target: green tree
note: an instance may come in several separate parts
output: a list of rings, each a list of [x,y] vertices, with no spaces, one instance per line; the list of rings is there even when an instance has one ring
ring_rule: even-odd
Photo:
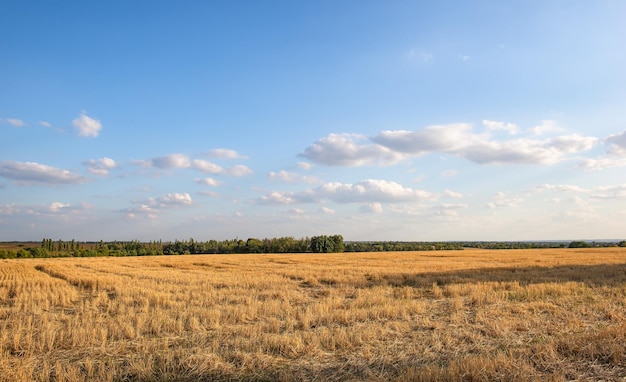
[[[334,235],[330,238],[333,244],[333,252],[344,252],[345,247],[344,244],[344,240],[342,235]]]
[[[315,236],[311,238],[311,251],[317,253],[344,252],[344,246],[343,237],[340,235],[326,236],[328,235],[322,235],[320,236]]]
[[[592,245],[584,241],[573,241],[569,244],[569,248],[590,248]]]
[[[254,238],[248,238],[246,242],[246,252],[249,253],[262,253],[264,252],[263,243],[261,240]]]

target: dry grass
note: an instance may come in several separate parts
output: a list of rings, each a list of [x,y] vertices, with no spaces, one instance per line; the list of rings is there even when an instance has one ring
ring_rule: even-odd
[[[324,255],[254,255],[8,260],[0,260],[0,381],[191,381],[204,380],[289,381],[336,380],[340,381],[515,380],[624,380],[626,376],[626,250],[621,248],[575,250],[567,249],[342,254]]]

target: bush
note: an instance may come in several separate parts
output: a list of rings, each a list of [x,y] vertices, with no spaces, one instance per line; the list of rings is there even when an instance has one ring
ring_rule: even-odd
[[[16,258],[16,254],[15,252],[10,250],[0,249],[0,259],[11,259]]]
[[[30,251],[27,250],[23,248],[17,252],[16,258],[31,258],[33,257]]]

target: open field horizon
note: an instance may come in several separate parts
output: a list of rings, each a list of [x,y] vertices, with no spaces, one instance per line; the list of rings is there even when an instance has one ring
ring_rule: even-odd
[[[622,381],[626,376],[626,247],[571,249],[487,250],[323,254],[201,255],[109,258],[65,258],[0,260],[0,381],[99,381],[202,380],[291,381],[300,380],[368,381],[461,380],[589,380]]]
[[[371,241],[345,241],[342,235],[321,235],[301,238],[285,237],[260,239],[251,237],[246,240],[239,239],[198,241],[194,239],[169,241],[157,240],[142,242],[135,240],[106,242],[102,240],[93,242],[78,241],[74,239],[70,241],[60,239],[56,241],[46,237],[40,242],[0,242],[0,259],[66,257],[101,257],[174,255],[229,254],[278,254],[315,253],[421,251],[461,250],[470,248],[489,249],[528,249],[614,247],[626,247],[626,240],[579,240],[569,241],[559,240],[537,241]]]
[[[1,1],[0,47],[0,382],[271,381],[626,381],[626,58],[626,0],[448,1],[32,1]]]

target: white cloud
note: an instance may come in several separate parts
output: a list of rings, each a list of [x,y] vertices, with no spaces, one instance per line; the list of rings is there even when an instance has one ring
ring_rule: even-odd
[[[40,126],[48,128],[52,128],[52,126],[49,122],[45,121],[40,121],[39,124]]]
[[[361,141],[366,139],[364,136],[352,134],[331,134],[327,137],[319,140],[307,148],[299,155],[314,162],[332,166],[359,166],[379,163],[386,164],[392,164],[397,163],[404,156],[378,144],[357,144],[357,141]]]
[[[210,174],[219,174],[224,172],[224,169],[220,166],[211,162],[204,160],[198,159],[194,159],[191,163],[191,167],[199,171]],[[189,167],[189,163],[188,165],[185,167]]]
[[[590,150],[598,141],[598,139],[594,137],[586,137],[575,134],[571,135],[561,136],[551,139],[546,142],[546,146],[548,147],[557,149],[560,153],[568,154]]]
[[[621,185],[611,186],[604,186],[598,187],[594,189],[590,196],[593,198],[598,199],[622,200],[626,199],[626,183]]]
[[[565,185],[543,184],[533,188],[534,191],[542,192],[543,191],[551,191],[572,193],[576,194],[575,197],[581,200],[581,195],[587,197],[595,199],[618,200],[626,199],[626,184],[605,186],[599,186],[592,188],[585,188],[574,185]]]
[[[70,204],[67,204],[59,202],[54,202],[49,205],[49,211],[53,213],[59,212],[61,210],[70,207]]]
[[[377,202],[373,202],[375,203],[370,203],[360,206],[359,210],[363,213],[372,213],[379,214],[383,212],[383,208],[381,204]]]
[[[589,212],[593,211],[593,209],[587,201],[582,198],[578,196],[574,196],[569,199],[569,200],[580,208],[581,210]]]
[[[298,162],[298,167],[303,170],[309,170],[314,166],[311,163],[307,162]]]
[[[449,125],[432,125],[417,131],[397,130],[393,131],[389,130],[383,131],[371,140],[395,152],[405,153],[415,155],[421,155],[433,152],[456,152],[470,145],[473,141],[482,140],[479,136],[471,134],[472,126],[468,124],[453,124]]]
[[[585,170],[592,171],[601,170],[609,168],[620,167],[626,166],[626,157],[603,157],[601,158],[589,158],[585,159],[580,163],[580,167],[584,168]]]
[[[410,188],[404,187],[398,183],[391,181],[369,179],[353,184],[343,184],[338,182],[328,183],[316,189],[316,196],[342,203],[365,202],[393,202],[416,201],[429,199],[434,197],[434,194],[421,190],[415,190]]]
[[[458,151],[457,154],[469,160],[479,164],[523,164],[554,164],[564,159],[565,155],[588,150],[593,146],[597,139],[592,137],[573,136],[565,136],[543,141],[539,140],[524,139],[520,139],[505,141],[478,141]]]
[[[543,184],[533,188],[533,190],[538,191],[549,191],[570,192],[574,192],[583,193],[589,191],[581,187],[573,185],[561,185],[547,184]]]
[[[609,168],[626,166],[626,131],[609,136],[602,141],[609,146],[608,155],[603,156],[596,158],[586,158],[580,161],[579,167],[589,171],[603,170]]]
[[[491,202],[487,204],[487,208],[506,207],[518,207],[524,200],[521,196],[509,196],[503,192],[497,192],[493,197]]]
[[[216,187],[222,184],[223,183],[219,181],[209,177],[210,178],[197,179],[196,182],[200,184],[209,186]]]
[[[322,207],[318,210],[324,214],[331,215],[335,214],[337,212],[334,209],[326,207]]]
[[[244,165],[236,165],[227,169],[227,173],[232,176],[239,177],[247,175],[253,174],[253,171],[248,167]]]
[[[451,222],[458,221],[459,217],[459,213],[458,211],[466,208],[469,206],[466,204],[453,204],[443,203],[432,208],[433,217],[438,221]]]
[[[537,135],[541,135],[552,132],[559,132],[564,130],[564,129],[558,126],[556,121],[552,120],[543,120],[540,124],[530,129],[530,133]]]
[[[275,191],[262,196],[254,202],[257,204],[266,205],[282,205],[293,204],[298,202],[297,196],[291,192],[279,192]],[[312,202],[314,200],[309,199],[308,202]],[[304,200],[300,200],[300,202],[305,202]]]
[[[316,188],[306,190],[299,192],[279,192],[275,191],[265,195],[255,201],[257,204],[274,205],[319,202],[325,200],[329,200],[338,203],[386,203],[409,202],[416,202],[428,200],[433,200],[441,196],[426,191],[407,188],[395,182],[382,180],[369,179],[353,184],[345,184],[337,182],[329,183],[323,185]]]
[[[102,129],[102,125],[100,121],[92,118],[88,116],[83,112],[79,117],[73,120],[72,124],[74,128],[78,131],[78,136],[91,137],[97,137]]]
[[[581,161],[580,166],[586,170],[590,171],[597,170],[602,170],[608,168],[621,167],[626,166],[626,130],[620,133],[611,135],[604,140],[604,143],[609,146],[608,155],[597,158],[587,158]]]
[[[294,172],[289,172],[282,170],[278,172],[272,172],[268,173],[268,178],[271,180],[278,180],[291,183],[307,183],[311,184],[320,183],[319,179],[314,177],[304,176],[298,174]]]
[[[173,154],[154,158],[150,160],[150,164],[155,167],[162,169],[181,168],[186,168],[190,167],[190,162],[189,157],[183,154]]]
[[[488,130],[502,130],[507,132],[512,135],[516,134],[520,131],[519,130],[518,126],[515,124],[495,121],[487,120],[483,120],[482,123]]]
[[[469,205],[460,203],[458,204],[443,203],[440,205],[435,207],[435,208],[445,210],[458,210],[468,208],[468,206]]]
[[[116,163],[113,159],[106,157],[98,159],[94,159],[83,162],[83,164],[87,166],[90,173],[98,175],[108,175],[111,169],[118,168]]]
[[[505,141],[502,142],[485,140],[466,147],[462,150],[458,152],[461,156],[473,162],[480,164],[528,163],[541,164],[549,164],[557,162],[560,157],[560,153],[556,150],[552,150],[539,141],[524,139]]]
[[[177,206],[188,205],[192,204],[192,199],[189,193],[169,193],[161,197],[156,200],[157,204],[162,207]]]
[[[85,182],[86,178],[68,171],[46,165],[32,162],[0,161],[0,176],[28,184],[31,183],[58,184],[76,184]]]
[[[282,170],[278,172],[271,172],[267,175],[270,180],[279,180],[289,182],[297,182],[298,180],[298,174],[293,172],[288,172],[286,171]]]
[[[142,216],[148,219],[153,220],[158,219],[158,215],[159,211],[155,208],[147,204],[141,204],[137,207],[131,208],[124,210],[127,217],[133,219],[138,216]]]
[[[48,204],[30,205],[26,205],[18,206],[14,204],[0,205],[0,216],[12,216],[18,226],[20,222],[28,221],[32,222],[33,217],[45,219],[51,219],[55,224],[61,221],[67,223],[70,215],[72,215],[72,222],[78,222],[85,218],[80,213],[93,207],[83,202],[73,206],[67,203],[55,201]]]
[[[149,198],[143,201],[137,201],[132,203],[139,205],[136,207],[128,208],[122,211],[130,218],[135,218],[139,216],[152,220],[157,220],[162,209],[167,208],[175,208],[188,206],[193,204],[193,201],[189,193],[169,193],[158,198]]]
[[[162,169],[192,169],[209,174],[226,174],[237,177],[252,174],[253,172],[250,168],[244,165],[236,165],[226,169],[212,162],[201,159],[190,159],[186,154],[171,154],[169,155],[154,158],[147,161],[143,160],[137,161],[133,163],[146,167],[154,167]]]
[[[442,196],[448,198],[462,198],[463,196],[463,194],[451,190],[447,190],[447,189],[443,191]]]
[[[491,139],[488,135],[473,133],[471,125],[466,124],[454,124],[429,126],[419,131],[384,131],[372,140],[394,150],[419,155],[434,152],[450,153],[480,164],[487,164],[491,163],[502,164],[526,163],[531,164],[553,164],[563,159],[565,155],[590,149],[596,142],[596,138],[576,135],[562,136],[547,140],[528,139],[524,138],[500,141]]]
[[[240,155],[236,150],[217,148],[219,149],[213,149],[206,152],[206,155],[210,157],[224,159],[247,159],[247,157]]]
[[[15,118],[9,118],[5,120],[8,124],[14,127],[23,127],[25,124],[23,120]]]
[[[626,155],[626,131],[620,132],[622,133],[612,135],[606,138],[605,142],[610,145],[611,148],[610,153],[618,155]]]

